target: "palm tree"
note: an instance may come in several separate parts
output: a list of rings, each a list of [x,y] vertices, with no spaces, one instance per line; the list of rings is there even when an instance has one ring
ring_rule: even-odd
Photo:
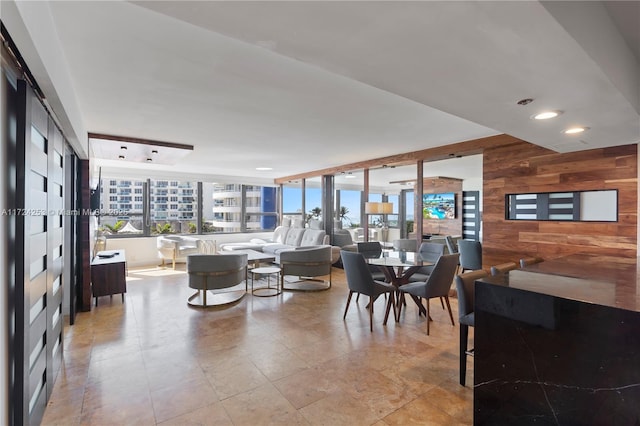
[[[350,212],[348,208],[344,206],[341,206],[339,212],[339,216],[344,225],[346,221],[350,227],[351,226],[351,222],[347,215]]]
[[[126,222],[123,220],[119,220],[113,225],[108,224],[106,223],[102,225],[109,230],[112,234],[116,234],[119,230],[123,228]]]
[[[170,234],[174,233],[174,231],[171,224],[170,223],[166,223],[162,225],[156,223],[156,232],[159,234]]]
[[[320,217],[322,210],[320,207],[316,207],[312,209],[311,208],[310,212],[313,218],[317,218],[316,219]]]

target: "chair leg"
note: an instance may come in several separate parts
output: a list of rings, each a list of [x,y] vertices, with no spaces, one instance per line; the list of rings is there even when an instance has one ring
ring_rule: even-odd
[[[175,270],[176,258],[177,258],[176,249],[174,248],[172,255],[172,266],[173,270]]]
[[[469,325],[460,324],[460,352],[459,357],[460,355],[460,384],[465,387],[466,379],[466,355],[467,349],[468,331]]]
[[[358,303],[359,299],[360,293],[357,293],[356,299],[356,303]]]
[[[373,310],[374,298],[370,296],[369,299],[369,310],[370,328],[371,333],[373,330]]]
[[[445,307],[443,299],[443,297],[440,297],[440,298],[442,309],[446,308]]]
[[[444,299],[445,299],[448,310],[452,325],[456,325],[454,323],[454,320],[450,304],[448,297],[449,296],[445,296]],[[441,299],[442,301],[442,298]]]
[[[393,292],[391,292],[390,296],[387,301],[387,303],[385,315],[383,323],[383,325],[386,325],[392,304],[394,307],[394,319],[395,317],[395,304],[393,294]]]
[[[429,335],[430,331],[430,320],[431,322],[430,316],[429,303],[430,299],[428,297],[426,300],[426,310],[427,328],[427,335]]]
[[[343,320],[346,319],[346,316],[348,308],[349,307],[350,301],[352,297],[353,291],[350,290],[347,301],[343,317]]]

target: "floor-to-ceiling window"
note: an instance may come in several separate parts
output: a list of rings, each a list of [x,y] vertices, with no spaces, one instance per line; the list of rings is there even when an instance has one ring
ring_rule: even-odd
[[[322,208],[323,204],[322,193],[322,186],[321,177],[311,178],[305,180],[305,205],[306,207],[305,222],[307,222],[311,219],[320,220],[322,217]]]
[[[150,179],[146,181],[135,179],[105,177],[100,182],[100,206],[98,220],[98,228],[100,233],[110,238],[115,237],[167,234],[228,233],[273,230],[277,224],[278,210],[277,202],[278,192],[275,186],[248,185],[240,182],[230,183],[203,182],[169,179]],[[202,217],[201,229],[198,229],[198,217]],[[202,188],[200,194],[198,188]]]
[[[98,218],[99,233],[106,235],[141,235],[144,231],[143,211],[144,187],[144,181],[140,180],[126,179],[114,179],[103,179],[100,183],[100,206]]]

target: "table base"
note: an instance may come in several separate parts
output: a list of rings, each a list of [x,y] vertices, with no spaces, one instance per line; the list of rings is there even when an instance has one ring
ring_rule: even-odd
[[[280,282],[280,275],[281,269],[278,267],[259,267],[250,270],[251,276],[251,284],[252,294],[259,297],[269,297],[276,296],[282,293],[282,290],[279,284]],[[256,275],[266,275],[267,281],[267,287],[254,288],[254,281]],[[271,278],[272,274],[276,276],[275,283],[275,287],[271,287]]]
[[[329,281],[319,280],[308,278],[310,279],[305,279],[304,277],[300,277],[303,278],[297,281],[291,282],[284,281],[283,287],[284,290],[301,291],[322,291],[330,289],[331,285]]]
[[[211,307],[227,305],[238,301],[243,298],[246,293],[244,290],[238,290],[216,293],[206,290],[198,290],[196,293],[189,297],[188,302],[189,305],[197,307]]]

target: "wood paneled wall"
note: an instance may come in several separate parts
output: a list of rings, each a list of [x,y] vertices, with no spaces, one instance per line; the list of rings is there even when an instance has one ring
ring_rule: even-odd
[[[512,145],[485,149],[483,167],[483,263],[486,267],[508,261],[516,260],[525,255],[533,255],[549,259],[580,252],[594,253],[604,256],[628,259],[631,264],[637,260],[637,145],[630,145],[562,154],[515,139]],[[575,190],[618,189],[619,222],[581,222],[505,220],[505,195],[512,193],[574,191]]]
[[[456,218],[443,220],[433,219],[423,219],[423,234],[450,235],[462,235],[462,180],[443,177],[425,177],[423,180],[423,193],[444,193],[451,192],[456,194]]]

